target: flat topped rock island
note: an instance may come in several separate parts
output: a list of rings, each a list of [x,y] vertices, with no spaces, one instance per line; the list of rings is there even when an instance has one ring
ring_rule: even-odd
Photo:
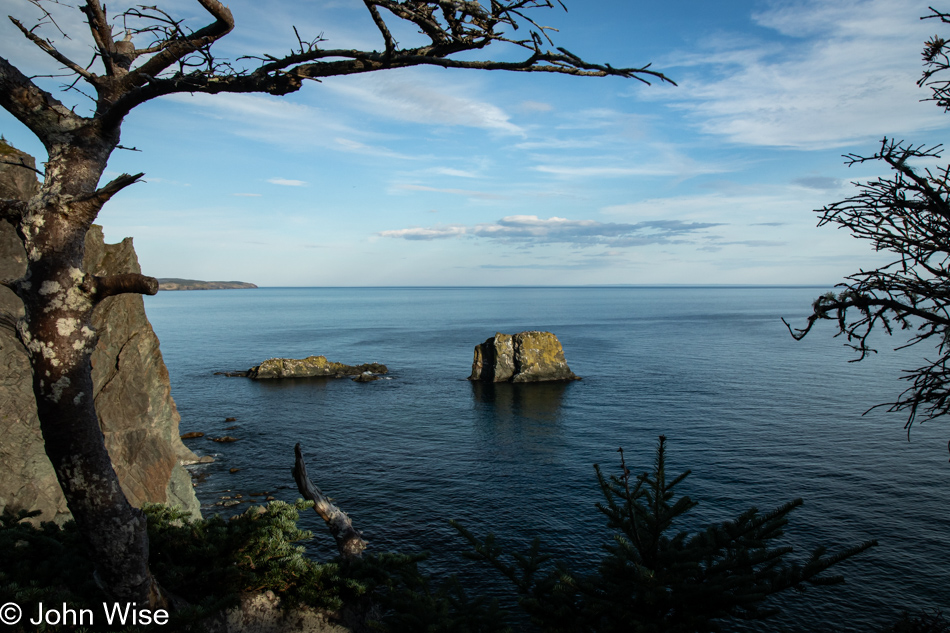
[[[469,380],[494,383],[505,382],[517,383],[580,380],[568,367],[561,344],[553,332],[525,331],[512,335],[498,333],[481,344],[475,346],[472,370]]]
[[[388,374],[388,369],[385,365],[377,363],[370,363],[358,365],[348,365],[332,361],[328,361],[326,356],[308,356],[303,359],[277,358],[268,359],[246,371],[226,372],[216,372],[229,376],[246,377],[258,380],[273,379],[323,377],[338,378],[348,376],[356,376],[358,382],[366,382],[378,379],[380,374]]]

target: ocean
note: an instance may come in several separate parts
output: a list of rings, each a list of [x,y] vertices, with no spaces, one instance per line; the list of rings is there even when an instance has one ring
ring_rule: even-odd
[[[438,576],[455,573],[472,589],[496,595],[504,584],[487,567],[458,557],[468,546],[447,522],[455,518],[478,536],[492,531],[507,550],[522,551],[537,536],[546,552],[590,570],[611,536],[594,504],[601,499],[592,464],[618,475],[620,446],[633,473],[649,470],[659,434],[668,437],[668,472],[693,471],[677,490],[700,503],[676,528],[692,531],[732,517],[754,505],[764,512],[799,496],[806,503],[793,513],[784,540],[803,562],[817,544],[837,548],[877,538],[879,546],[836,567],[848,583],[781,598],[783,613],[776,622],[793,630],[867,631],[897,617],[901,610],[950,609],[950,483],[949,424],[937,419],[904,431],[905,415],[867,408],[895,398],[905,387],[900,370],[916,367],[931,349],[892,350],[902,339],[877,338],[879,353],[857,364],[830,322],[820,323],[804,341],[793,341],[780,318],[803,325],[813,299],[829,288],[777,287],[508,287],[500,288],[273,288],[160,293],[145,299],[147,313],[159,337],[182,421],[181,430],[208,434],[186,444],[217,461],[199,469],[197,492],[205,514],[238,512],[247,506],[223,507],[221,498],[263,493],[292,502],[298,496],[291,474],[294,443],[301,442],[312,479],[348,513],[375,551],[431,552],[426,568]],[[542,329],[558,335],[571,369],[584,380],[564,384],[482,385],[468,382],[474,346],[498,332],[511,333]],[[215,375],[217,371],[244,370],[268,358],[311,355],[349,364],[380,362],[390,367],[386,379],[362,384],[344,378],[261,381]],[[315,513],[306,513],[300,523],[316,535],[307,548],[318,559],[334,555],[333,540]],[[219,435],[235,436],[239,441],[222,445],[208,440]],[[775,630],[775,623],[749,630]]]

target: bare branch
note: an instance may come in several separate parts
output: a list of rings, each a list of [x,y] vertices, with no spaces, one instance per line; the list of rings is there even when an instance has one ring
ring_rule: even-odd
[[[96,0],[87,0],[86,4],[79,8],[87,17],[89,28],[97,49],[105,67],[106,76],[116,76],[116,67],[113,55],[115,51],[115,44],[113,39],[112,30],[108,23],[104,7]]]
[[[94,75],[78,64],[74,62],[61,53],[49,42],[39,37],[29,30],[24,27],[16,18],[8,17],[11,21],[23,34],[26,37],[38,47],[59,62],[82,77],[88,80],[92,80]]]
[[[81,117],[72,112],[50,94],[37,86],[4,58],[0,57],[0,106],[12,114],[25,125],[48,147],[51,135],[79,124]]]
[[[3,159],[0,159],[0,164],[10,165],[24,168],[34,172],[43,178],[44,173],[38,169],[33,166],[26,163],[25,159],[20,155],[18,161],[11,161]]]
[[[230,10],[217,0],[196,0],[216,19],[213,23],[189,35],[181,35],[162,44],[162,50],[129,74],[129,86],[140,86],[155,78],[172,65],[194,52],[207,47],[231,31],[234,27],[234,20]]]
[[[877,250],[894,252],[896,260],[872,270],[863,270],[848,277],[838,294],[829,293],[816,299],[805,327],[794,329],[783,319],[791,335],[797,340],[804,338],[819,320],[834,320],[837,324],[837,336],[843,336],[858,356],[851,362],[862,360],[875,351],[868,343],[873,332],[878,331],[891,335],[899,330],[913,333],[899,348],[911,347],[926,341],[935,341],[939,360],[906,372],[904,379],[913,382],[894,402],[884,404],[892,411],[908,411],[907,432],[922,410],[926,420],[950,412],[950,284],[950,166],[935,170],[916,171],[910,163],[915,159],[940,157],[941,146],[914,146],[884,138],[879,151],[870,156],[847,155],[849,165],[873,161],[882,162],[890,168],[891,176],[858,184],[859,194],[822,208],[819,225],[832,224],[850,231],[854,237],[870,241]]]
[[[126,273],[102,277],[98,276],[93,276],[90,290],[93,295],[93,302],[98,303],[108,297],[126,293],[148,295],[156,295],[159,289],[159,282],[153,277],[147,276],[136,273]]]
[[[396,48],[396,44],[385,22],[380,15],[375,5],[372,0],[363,0],[372,17],[374,22],[384,38],[385,46],[386,55],[392,55]]]
[[[90,224],[94,221],[104,204],[120,191],[126,187],[138,181],[145,173],[140,173],[133,175],[123,174],[111,181],[103,187],[91,193],[68,202],[70,208],[83,223]]]
[[[300,445],[298,442],[295,446],[295,463],[293,474],[300,493],[304,498],[314,502],[314,509],[326,523],[335,540],[341,556],[344,560],[349,561],[361,557],[362,551],[367,547],[367,543],[353,526],[349,517],[329,500],[315,484],[309,478]]]

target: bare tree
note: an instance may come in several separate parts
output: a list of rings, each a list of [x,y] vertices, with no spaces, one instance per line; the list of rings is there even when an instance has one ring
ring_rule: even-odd
[[[930,341],[936,354],[918,368],[905,371],[903,378],[911,383],[894,402],[880,404],[892,411],[906,411],[908,434],[914,422],[928,420],[950,412],[950,179],[950,167],[915,169],[911,163],[917,159],[930,160],[941,156],[941,145],[915,145],[884,138],[878,151],[870,156],[846,155],[848,165],[870,162],[884,162],[891,175],[858,185],[859,194],[822,208],[819,226],[830,224],[849,230],[856,239],[869,240],[876,250],[894,254],[893,261],[878,268],[850,275],[837,291],[818,297],[804,328],[788,329],[797,340],[807,335],[819,320],[835,320],[839,335],[857,352],[856,362],[876,351],[869,344],[870,335],[877,329],[892,335],[897,330],[909,331],[909,340],[898,349]],[[929,88],[938,106],[950,111],[950,80],[944,79],[943,71],[950,69],[947,41],[937,35],[926,43],[923,53],[925,70],[918,84]],[[932,13],[921,19],[937,19],[950,24],[950,14],[931,9]]]
[[[105,448],[95,412],[89,359],[97,338],[89,322],[93,308],[106,297],[121,293],[155,294],[158,281],[144,275],[92,276],[81,271],[84,236],[105,202],[143,176],[124,174],[100,187],[99,183],[111,153],[119,146],[122,120],[132,109],[152,99],[175,93],[266,93],[279,96],[299,90],[305,80],[415,66],[557,73],[580,76],[670,80],[649,68],[619,68],[587,62],[562,47],[550,52],[548,30],[533,19],[534,9],[551,8],[561,0],[493,0],[485,3],[467,0],[363,0],[382,38],[382,51],[322,48],[323,39],[306,40],[298,34],[294,50],[283,57],[265,55],[229,61],[214,57],[211,47],[235,27],[231,11],[217,0],[196,0],[211,16],[210,23],[194,31],[158,6],[139,6],[121,12],[111,20],[99,0],[86,0],[77,7],[85,16],[95,53],[94,63],[86,66],[64,55],[52,40],[39,36],[39,26],[56,27],[45,0],[30,0],[45,16],[32,29],[10,16],[22,34],[74,77],[71,88],[83,81],[91,90],[95,111],[81,117],[6,60],[0,57],[0,104],[34,133],[48,152],[40,193],[28,201],[0,200],[0,218],[13,223],[29,257],[24,277],[3,282],[23,300],[26,315],[18,324],[19,337],[30,352],[38,414],[47,451],[71,511],[94,553],[100,584],[117,598],[155,605],[166,601],[148,569],[148,543],[144,516],[124,498]],[[526,56],[518,62],[460,60],[451,56],[468,51],[479,51],[498,42],[524,49]],[[413,25],[429,41],[420,47],[402,48],[388,26],[395,20]]]

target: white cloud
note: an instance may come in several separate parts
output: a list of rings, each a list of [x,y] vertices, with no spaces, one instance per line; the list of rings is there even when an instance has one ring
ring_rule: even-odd
[[[551,104],[547,103],[530,100],[525,100],[519,104],[519,108],[524,111],[535,113],[546,112],[552,111],[554,108]]]
[[[384,237],[400,238],[410,240],[429,240],[453,237],[464,235],[467,231],[466,227],[459,225],[437,225],[439,226],[424,228],[412,228],[381,231],[377,235]]]
[[[324,88],[345,96],[350,105],[379,117],[421,124],[474,127],[504,134],[523,135],[524,131],[510,121],[510,117],[500,108],[490,103],[473,98],[467,95],[475,91],[470,85],[442,83],[435,84],[414,73],[400,72],[346,77],[339,81],[330,80],[324,81]]]
[[[934,27],[917,19],[928,12],[926,2],[894,2],[890,0],[851,0],[832,3],[817,0],[776,4],[752,17],[761,25],[788,36],[779,41],[750,46],[739,42],[711,44],[711,50],[668,58],[666,64],[693,68],[693,75],[681,78],[678,88],[639,92],[645,99],[664,98],[687,112],[703,132],[722,136],[738,144],[806,149],[825,149],[887,136],[904,135],[945,125],[945,116],[931,104],[918,103],[926,95],[915,83],[921,72],[920,50]]]
[[[276,185],[283,186],[300,187],[307,186],[308,183],[305,181],[290,179],[280,178],[271,178],[266,181],[270,183]]]
[[[194,94],[182,94],[165,97],[171,101],[202,110],[203,116],[228,122],[227,128],[230,133],[257,141],[299,151],[310,151],[314,149],[327,149],[390,159],[410,160],[417,157],[393,151],[377,144],[369,144],[357,139],[379,137],[367,129],[354,127],[345,122],[338,114],[332,114],[324,109],[265,95],[227,94],[216,95]]]
[[[444,167],[437,167],[426,170],[427,172],[439,175],[464,178],[477,178],[478,174],[474,172]]]
[[[631,247],[652,244],[682,243],[691,235],[720,224],[716,223],[684,222],[677,220],[654,220],[639,222],[634,224],[604,223],[592,220],[574,220],[557,217],[542,219],[535,215],[516,215],[505,217],[493,223],[484,223],[468,226],[458,224],[380,231],[378,236],[414,240],[433,240],[466,236],[507,241],[539,244],[544,243],[568,243],[580,246],[603,245],[614,247]]]
[[[392,151],[387,148],[363,143],[350,139],[339,137],[334,139],[338,148],[348,152],[378,157],[385,158],[403,160],[414,160],[420,157]]]

